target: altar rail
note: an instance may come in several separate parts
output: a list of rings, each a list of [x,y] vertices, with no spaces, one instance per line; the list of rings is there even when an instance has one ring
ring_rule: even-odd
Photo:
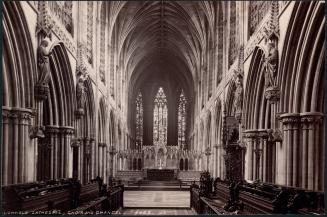
[[[118,171],[117,170],[116,177],[116,178],[121,180],[126,183],[127,182],[133,181],[137,181],[142,180],[144,176],[144,172],[142,171],[122,170]]]
[[[178,174],[177,178],[182,181],[185,182],[193,182],[193,181],[197,182],[201,179],[200,178],[201,171],[179,171]]]

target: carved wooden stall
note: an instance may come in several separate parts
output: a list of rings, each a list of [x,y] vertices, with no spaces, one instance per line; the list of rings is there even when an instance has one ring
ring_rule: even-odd
[[[217,198],[227,204],[230,202],[241,206],[236,206],[238,211],[243,214],[265,214],[280,213],[284,214],[288,213],[305,214],[320,214],[324,213],[324,192],[315,192],[303,189],[283,186],[267,183],[248,183],[244,182],[239,184],[237,187],[231,188],[232,185],[228,182],[217,179],[215,181],[215,196],[212,198]],[[229,209],[231,206],[225,206],[224,209]]]
[[[66,179],[64,180],[52,180],[45,182],[30,183],[5,186],[2,188],[3,192],[3,200],[2,204],[4,212],[19,211],[24,211],[28,213],[32,213],[36,211],[45,211],[58,210],[62,213],[87,210],[116,210],[123,206],[123,197],[124,185],[118,185],[107,188],[107,186],[103,185],[101,181],[93,182],[82,186],[79,181],[71,179]],[[107,205],[104,203],[107,199]]]
[[[6,186],[2,188],[3,192],[3,201],[2,203],[3,207],[3,211],[28,211],[30,212],[44,210],[48,210],[49,208],[67,210],[70,208],[70,191],[69,189],[70,185],[68,180],[61,180],[63,181],[46,182],[19,184]]]

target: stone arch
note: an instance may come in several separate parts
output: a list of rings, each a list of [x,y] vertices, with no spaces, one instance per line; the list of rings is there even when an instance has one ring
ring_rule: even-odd
[[[81,171],[78,173],[78,177],[83,183],[87,183],[91,178],[95,178],[98,174],[98,153],[98,145],[95,141],[96,132],[95,111],[95,105],[94,94],[90,78],[87,78],[84,83],[86,90],[86,98],[84,106],[84,114],[82,115],[76,113],[76,118],[77,120],[75,136],[79,143],[79,147],[73,146],[73,170],[76,175],[76,171]]]
[[[30,35],[24,14],[21,7],[20,2],[4,2],[3,5],[3,75],[3,98],[2,100],[3,106],[13,107],[30,108],[34,107],[34,84],[36,83],[37,71],[34,52]]]
[[[3,156],[2,160],[3,170],[2,183],[3,185],[19,183],[30,181],[35,181],[35,169],[36,157],[28,153],[35,153],[37,149],[36,145],[30,138],[28,133],[34,121],[31,108],[35,108],[34,93],[34,86],[37,80],[37,70],[33,48],[29,30],[26,21],[27,20],[21,7],[21,2],[2,2],[3,8],[3,48],[2,83],[3,87],[2,102],[2,132]],[[15,156],[13,150],[18,150],[19,156]],[[14,130],[17,126],[20,132]]]
[[[43,104],[38,110],[39,116],[39,123],[41,126],[45,126],[45,138],[38,138],[38,144],[37,176],[37,180],[44,180],[56,178],[67,178],[72,176],[72,150],[70,146],[71,137],[74,132],[74,111],[76,102],[74,82],[69,59],[66,48],[62,42],[59,42],[52,45],[50,49],[51,54],[49,57],[50,70],[49,93],[46,99],[44,99]],[[64,162],[69,162],[69,164],[64,164]]]
[[[288,27],[286,37],[281,55],[281,59],[280,68],[278,76],[278,80],[281,90],[281,102],[280,107],[281,111],[290,113],[311,112],[324,112],[324,87],[323,82],[324,78],[325,54],[325,25],[325,17],[323,16],[324,6],[323,2],[297,2],[294,7]]]
[[[250,66],[249,73],[247,79],[246,88],[244,96],[244,105],[245,125],[245,129],[267,129],[271,127],[270,119],[270,108],[268,103],[264,95],[265,90],[264,85],[264,73],[265,75],[264,69],[265,53],[264,49],[260,47],[256,47],[254,51]]]
[[[282,114],[280,118],[283,125],[283,145],[282,150],[284,150],[286,162],[278,168],[279,175],[284,177],[284,179],[278,179],[278,183],[314,190],[324,190],[324,167],[320,165],[324,160],[324,154],[325,150],[324,143],[324,128],[323,124],[324,116],[324,99],[325,95],[324,91],[325,51],[325,23],[324,8],[325,4],[322,2],[295,2],[286,34],[287,36],[281,54],[280,68],[277,79],[281,92],[279,109]]]

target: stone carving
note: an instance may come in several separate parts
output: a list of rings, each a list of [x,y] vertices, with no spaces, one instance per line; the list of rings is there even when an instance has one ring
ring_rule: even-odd
[[[79,147],[81,142],[79,138],[73,138],[71,141],[71,147]]]
[[[267,130],[268,136],[268,141],[273,142],[282,142],[282,137],[283,139],[282,135],[283,136],[281,131],[278,129],[269,129]]]
[[[200,174],[200,192],[199,190],[200,196],[202,196],[209,197],[212,192],[213,178],[211,178],[210,173],[207,171],[205,171]]]
[[[274,87],[276,84],[276,80],[278,65],[278,51],[275,43],[271,41],[267,43],[267,51],[265,59],[265,87],[266,89],[272,87]]]
[[[78,78],[76,89],[77,107],[76,115],[80,116],[84,115],[84,108],[86,101],[86,92],[85,81],[89,75],[80,73],[80,75]]]
[[[280,91],[276,80],[278,72],[278,57],[277,40],[278,38],[274,36],[271,36],[271,38],[267,39],[267,48],[265,56],[265,96],[270,102],[274,102],[279,100],[280,96]]]
[[[251,1],[249,2],[250,14],[250,24],[249,22],[250,28],[249,26],[250,31],[250,35],[252,35],[255,31],[257,27],[263,19],[268,12],[269,11],[269,7],[271,3],[267,1]]]
[[[234,71],[234,78],[236,85],[236,89],[234,95],[234,101],[233,105],[235,112],[235,116],[236,118],[240,123],[242,114],[243,94],[243,76],[244,72],[243,70],[244,54],[244,50],[242,45],[241,45],[239,50],[238,59],[238,63],[237,70]]]
[[[39,138],[39,139],[44,138],[45,138],[45,134],[44,133],[45,127],[43,126],[32,126],[29,131],[29,133],[30,139]]]
[[[268,38],[270,37],[266,35],[270,35],[274,34],[278,36],[279,29],[278,22],[279,11],[278,6],[279,1],[273,1],[268,5],[270,5],[269,10],[269,15],[264,17],[260,23],[255,29],[255,31],[250,38],[247,43],[245,49],[245,58],[246,58],[254,51],[255,47],[259,44],[262,39],[266,37]]]
[[[237,210],[243,210],[244,206],[243,201],[242,203],[239,199],[239,194],[241,182],[231,182],[229,186],[229,199],[224,206],[223,209],[229,212],[234,212]]]
[[[234,106],[235,112],[235,116],[240,122],[242,112],[243,96],[243,86],[242,81],[243,83],[243,78],[241,74],[239,72],[236,77],[236,84],[235,97],[233,106]]]
[[[35,97],[38,99],[42,100],[47,98],[49,92],[49,88],[48,84],[50,80],[51,70],[50,68],[49,57],[51,55],[50,46],[50,42],[47,38],[43,38],[45,39],[42,39],[39,46],[37,50],[37,55],[38,73],[38,79],[37,83],[35,87]]]
[[[49,57],[51,53],[50,49],[49,51],[49,45],[50,43],[46,38],[42,40],[37,50],[37,54],[39,71],[39,78],[38,83],[40,83],[44,85],[47,85],[50,79],[50,70]]]
[[[70,34],[73,34],[73,28],[72,9],[72,1],[50,1],[49,3],[48,1],[48,6],[50,10],[49,10],[60,22]]]
[[[55,12],[53,12],[53,7],[51,7],[55,4],[47,1],[39,1],[39,8],[38,19],[36,29],[36,34],[42,33],[42,37],[47,36],[51,38],[51,32],[55,33],[58,37],[73,54],[74,55],[76,51],[76,47],[74,41],[72,37],[73,30],[72,13],[72,5],[71,1],[65,2],[66,6],[65,7],[65,14],[62,20],[60,20],[56,17],[51,15]],[[63,19],[66,23],[61,23]]]

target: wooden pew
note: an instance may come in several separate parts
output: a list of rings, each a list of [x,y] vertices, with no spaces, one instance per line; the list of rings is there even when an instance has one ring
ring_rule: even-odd
[[[69,189],[70,185],[68,180],[61,180],[59,181],[46,182],[32,183],[20,184],[5,186],[2,188],[3,198],[3,211],[26,211],[31,212],[47,210],[51,209],[55,209],[68,210],[70,207],[70,191]]]
[[[267,183],[259,183],[255,184],[243,182],[243,183],[239,185],[237,198],[238,204],[242,204],[242,209],[238,211],[242,214],[270,214],[277,213],[284,214],[288,213],[301,214],[320,214],[324,213],[324,192],[314,192],[299,188],[283,186]],[[215,185],[215,197],[226,203],[231,199],[231,192],[227,182],[220,180],[216,180]]]
[[[110,187],[106,188],[107,191],[104,196],[102,191],[100,195],[96,194],[94,194],[94,187],[98,188],[98,185],[96,185],[88,184],[88,186],[84,186],[84,190],[81,190],[81,200],[86,201],[83,203],[78,207],[67,212],[69,214],[97,214],[93,212],[99,212],[101,211],[108,212],[107,214],[117,210],[123,207],[123,196],[124,186],[122,185],[117,185],[111,188]],[[87,195],[87,191],[91,196],[92,194],[92,197],[88,197],[88,200],[86,200],[85,195]],[[82,194],[84,195],[83,197],[82,199]],[[85,189],[89,189],[88,191]],[[93,192],[93,194],[90,193]]]
[[[91,183],[81,186],[80,199],[80,204],[88,203],[89,202],[99,197],[99,186],[98,182],[95,182]]]

